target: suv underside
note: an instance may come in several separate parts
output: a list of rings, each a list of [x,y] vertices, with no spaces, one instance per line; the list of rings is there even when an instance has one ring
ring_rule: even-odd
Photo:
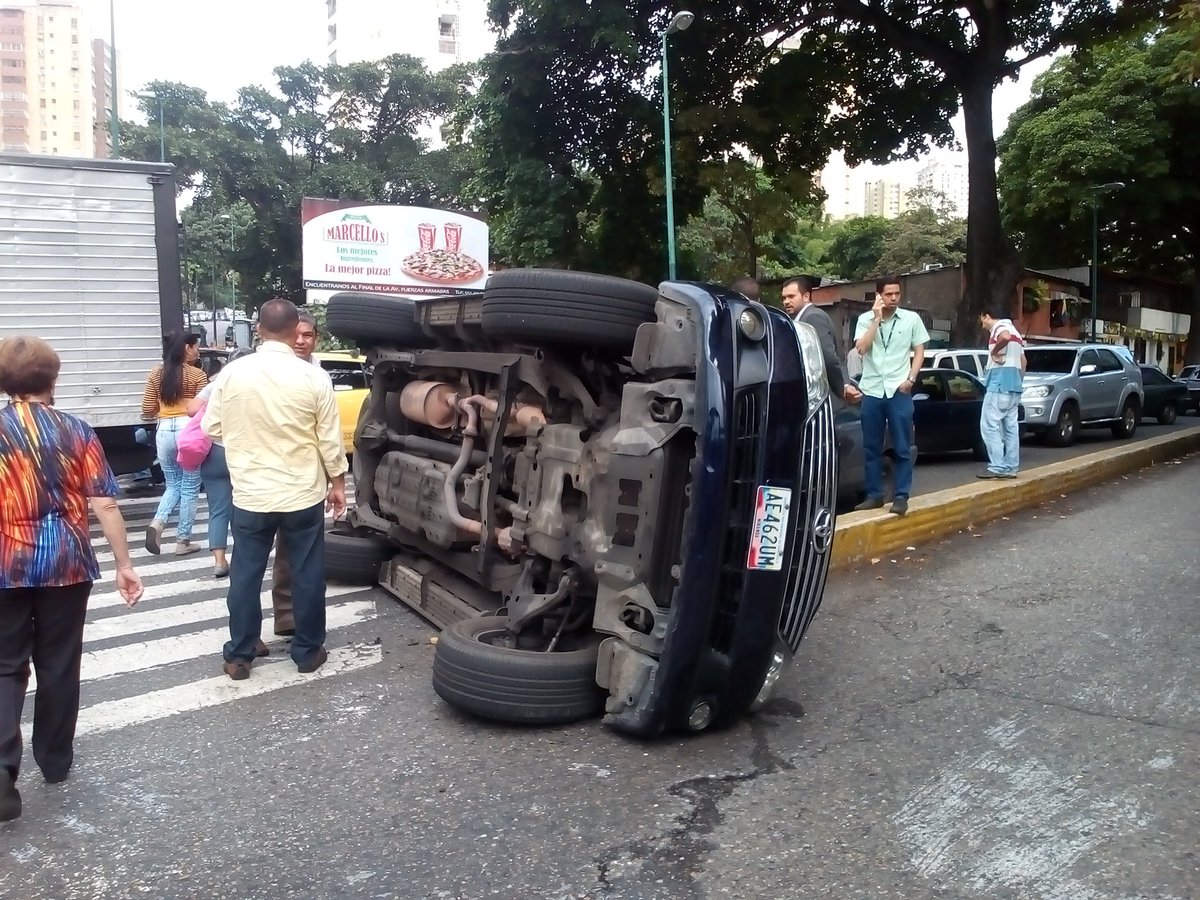
[[[769,408],[772,383],[798,377],[806,385],[791,323],[744,300],[739,308],[709,291],[686,285],[676,297],[639,283],[583,273],[512,269],[491,277],[485,294],[411,301],[386,296],[343,294],[330,299],[329,330],[364,347],[375,376],[355,434],[354,471],[357,505],[348,518],[361,535],[386,536],[391,550],[380,568],[379,584],[442,629],[434,661],[434,689],[453,706],[481,716],[515,722],[563,722],[606,711],[609,724],[637,734],[726,723],[745,711],[799,641],[819,603],[830,537],[836,466],[828,401],[818,403],[807,425],[796,425],[797,409]],[[744,625],[738,607],[751,575],[775,576],[769,636]],[[767,451],[763,438],[772,417],[780,429],[781,454]],[[716,513],[725,519],[717,533],[708,519]],[[787,477],[768,477],[771,466],[782,466]],[[806,532],[813,522],[820,533],[815,544]],[[753,678],[752,691],[731,681]]]

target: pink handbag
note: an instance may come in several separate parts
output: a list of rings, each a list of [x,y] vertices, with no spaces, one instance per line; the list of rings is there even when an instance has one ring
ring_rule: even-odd
[[[213,442],[202,432],[201,423],[207,405],[206,401],[197,412],[191,417],[179,434],[177,440],[177,459],[180,466],[186,471],[192,472],[198,470],[210,451]]]

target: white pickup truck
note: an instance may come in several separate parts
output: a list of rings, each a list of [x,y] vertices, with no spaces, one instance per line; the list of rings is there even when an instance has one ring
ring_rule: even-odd
[[[175,180],[170,164],[2,154],[0,158],[0,337],[31,333],[50,342],[64,362],[56,391],[56,406],[87,421],[96,429],[116,474],[144,469],[152,460],[153,450],[134,441],[135,430],[141,423],[140,404],[147,373],[162,357],[162,335],[183,325]]]

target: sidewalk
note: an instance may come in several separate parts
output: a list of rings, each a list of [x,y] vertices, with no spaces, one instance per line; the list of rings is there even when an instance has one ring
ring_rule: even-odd
[[[1017,481],[982,481],[911,497],[907,516],[899,517],[882,510],[850,513],[838,517],[832,556],[833,569],[850,568],[899,549],[922,544],[1062,495],[1156,463],[1200,450],[1200,425],[1134,444],[1117,445],[1097,452],[1022,471]]]

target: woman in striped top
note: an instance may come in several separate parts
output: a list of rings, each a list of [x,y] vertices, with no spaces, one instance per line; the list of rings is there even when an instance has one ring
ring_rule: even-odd
[[[175,507],[179,506],[175,555],[187,555],[198,551],[201,547],[191,541],[201,480],[199,472],[186,472],[178,463],[178,436],[188,420],[187,405],[207,384],[207,376],[194,364],[199,360],[198,335],[175,332],[164,338],[164,362],[153,369],[149,376],[142,401],[142,417],[147,420],[158,419],[156,438],[158,460],[165,478],[165,490],[153,519],[147,529],[146,548],[154,555],[160,554],[162,533]]]

